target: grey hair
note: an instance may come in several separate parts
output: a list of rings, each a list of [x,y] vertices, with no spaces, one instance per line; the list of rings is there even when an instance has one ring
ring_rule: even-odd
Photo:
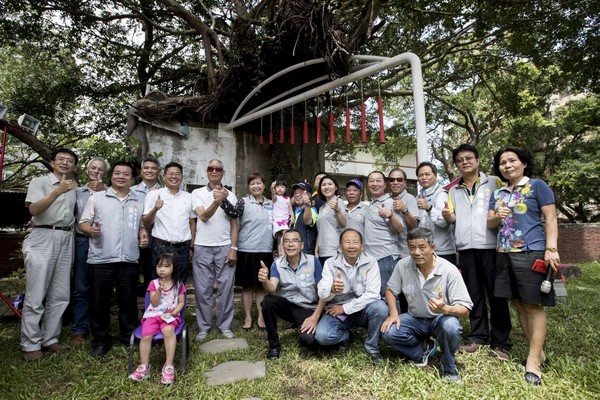
[[[101,157],[93,157],[88,161],[86,165],[86,169],[88,169],[90,165],[93,161],[100,161],[104,163],[105,167],[105,171],[107,174],[110,169],[110,164],[108,161]]]

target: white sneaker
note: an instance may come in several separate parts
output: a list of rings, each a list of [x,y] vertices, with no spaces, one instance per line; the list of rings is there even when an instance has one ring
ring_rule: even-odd
[[[221,333],[224,338],[229,339],[233,339],[234,337],[234,333],[230,330],[221,330]]]
[[[205,340],[208,335],[208,331],[200,331],[197,335],[195,339],[195,340],[200,341]]]

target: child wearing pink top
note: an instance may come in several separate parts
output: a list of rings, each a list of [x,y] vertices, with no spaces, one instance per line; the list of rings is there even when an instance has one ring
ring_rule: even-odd
[[[282,254],[283,250],[281,246],[281,239],[283,235],[294,223],[295,217],[290,200],[290,197],[286,194],[287,188],[286,181],[278,180],[271,184],[271,192],[273,204],[273,235],[276,239],[278,244],[278,254]]]

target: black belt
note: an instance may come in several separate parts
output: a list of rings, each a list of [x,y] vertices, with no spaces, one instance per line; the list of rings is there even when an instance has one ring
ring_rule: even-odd
[[[152,239],[155,243],[159,245],[168,247],[179,248],[184,247],[188,245],[188,242],[172,242],[164,241],[164,240],[153,237]]]
[[[43,225],[36,225],[35,228],[39,228],[57,230],[70,231],[74,229],[74,227],[73,225],[69,226],[61,226]]]

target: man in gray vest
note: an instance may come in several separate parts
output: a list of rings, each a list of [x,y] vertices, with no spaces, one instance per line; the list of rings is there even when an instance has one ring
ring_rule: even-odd
[[[277,331],[277,317],[281,318],[289,322],[295,323],[299,328],[298,332],[300,343],[307,346],[312,346],[315,342],[315,332],[325,301],[319,301],[317,293],[317,284],[321,278],[322,268],[317,258],[312,255],[302,253],[303,241],[301,233],[294,229],[289,229],[283,236],[282,240],[284,251],[284,255],[275,260],[269,270],[261,260],[261,268],[258,275],[258,279],[262,284],[267,294],[262,303],[262,310],[267,332],[268,346],[267,359],[275,359],[279,357],[281,348]]]
[[[100,357],[106,354],[112,346],[112,338],[110,334],[110,310],[113,292],[116,286],[116,299],[119,310],[119,342],[127,344],[131,333],[139,324],[136,293],[139,274],[138,263],[140,247],[148,246],[148,231],[142,226],[143,199],[130,190],[134,176],[133,166],[122,160],[114,165],[111,172],[111,186],[107,191],[97,193],[89,199],[79,224],[81,231],[90,237],[88,259],[90,282],[90,308],[95,311],[90,314],[90,322],[93,338],[91,343],[93,356]]]
[[[437,175],[438,171],[436,166],[429,162],[423,162],[418,165],[416,171],[419,183],[422,189],[417,200],[417,204],[420,210],[420,219],[419,226],[430,230],[433,234],[433,239],[435,243],[436,254],[456,265],[456,250],[452,227],[442,216],[442,211],[448,199],[448,193],[437,180]]]
[[[69,303],[70,287],[70,275],[73,256],[73,232],[75,220],[74,213],[76,198],[76,183],[73,175],[78,159],[77,155],[69,149],[59,148],[52,151],[50,164],[53,171],[45,176],[33,178],[29,185],[26,198],[26,203],[32,216],[33,230],[23,242],[23,255],[26,273],[26,289],[21,324],[21,347],[26,361],[35,361],[43,356],[42,349],[58,353],[67,347],[58,341],[61,330],[62,316]]]
[[[487,228],[487,217],[489,198],[497,188],[498,178],[494,176],[488,176],[479,170],[479,155],[476,148],[467,144],[463,144],[453,150],[453,161],[462,175],[458,184],[450,189],[447,205],[442,211],[444,219],[455,226],[454,232],[462,275],[474,305],[469,315],[471,334],[467,337],[468,343],[459,350],[471,353],[476,352],[483,344],[490,344],[493,355],[504,361],[509,361],[509,351],[511,347],[508,341],[512,326],[507,299],[494,296],[494,284],[496,273],[496,230]],[[488,320],[488,306],[488,302],[490,317]]]

